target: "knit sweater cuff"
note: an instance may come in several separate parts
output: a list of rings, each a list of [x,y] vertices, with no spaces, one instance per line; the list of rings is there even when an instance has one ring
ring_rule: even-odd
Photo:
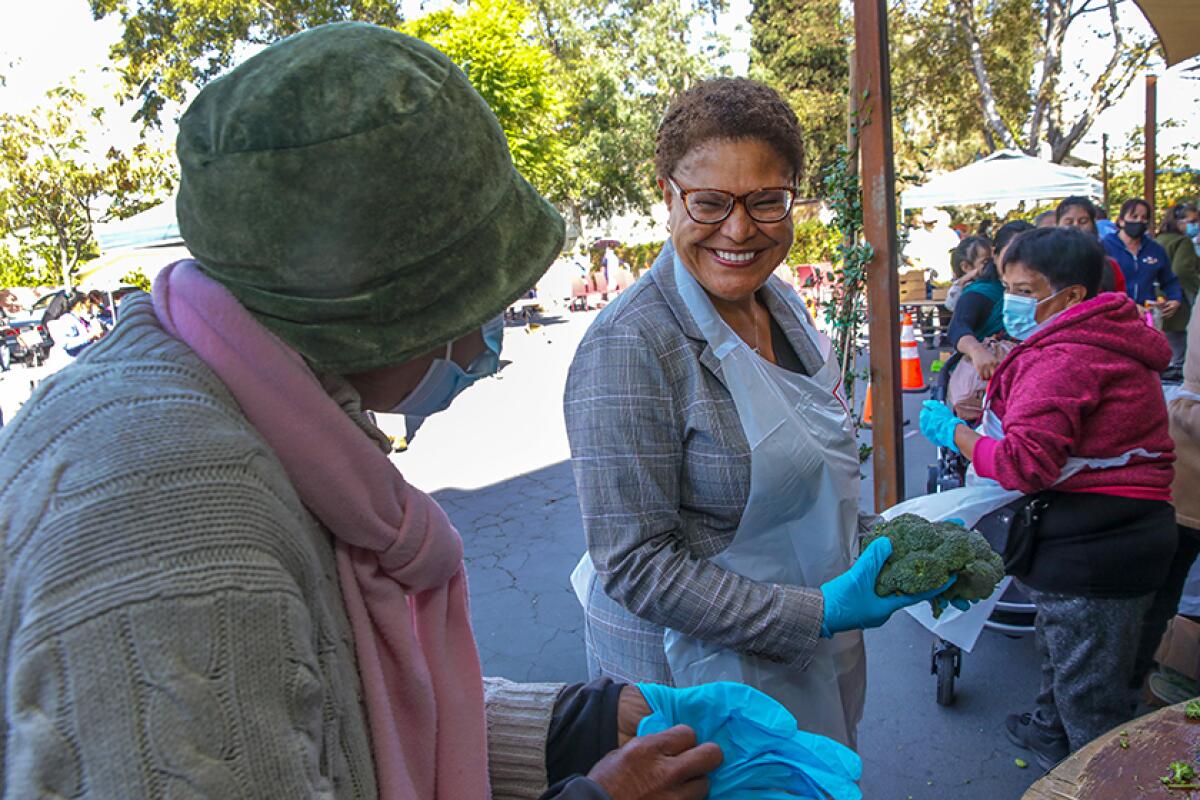
[[[977,474],[981,477],[996,480],[995,452],[999,444],[998,440],[987,437],[982,437],[976,442],[972,459]]]
[[[494,800],[535,800],[547,789],[546,748],[547,735],[556,701],[564,685],[547,683],[519,684],[500,678],[484,678],[484,684],[487,721],[489,773]]]

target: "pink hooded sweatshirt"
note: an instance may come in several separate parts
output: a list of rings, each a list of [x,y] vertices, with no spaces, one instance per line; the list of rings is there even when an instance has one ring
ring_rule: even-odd
[[[1085,470],[1057,486],[1057,490],[1106,494],[1139,499],[1170,501],[1175,455],[1159,373],[1168,366],[1172,353],[1164,336],[1146,325],[1133,302],[1125,294],[1105,293],[1069,309],[1010,353],[995,372],[988,386],[988,407],[1003,423],[1004,439],[982,438],[976,445],[973,462],[978,475],[994,479],[1006,488],[1028,494],[1052,488],[1068,458],[1114,459],[1139,448],[1152,455],[1133,455],[1126,466]]]

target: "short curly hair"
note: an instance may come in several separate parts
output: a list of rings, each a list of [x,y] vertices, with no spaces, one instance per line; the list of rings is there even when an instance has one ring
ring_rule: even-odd
[[[794,170],[795,177],[799,178],[803,171],[803,153],[799,123],[795,113],[777,91],[762,83],[744,78],[716,78],[700,82],[673,100],[660,125],[656,136],[655,165],[657,177],[664,179],[670,176],[683,158],[701,144],[714,139],[758,139],[772,146]]]

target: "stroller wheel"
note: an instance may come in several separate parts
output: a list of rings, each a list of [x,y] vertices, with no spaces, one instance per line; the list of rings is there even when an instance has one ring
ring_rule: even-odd
[[[961,650],[955,645],[939,640],[933,647],[932,672],[936,675],[937,685],[937,703],[941,706],[949,706],[955,703],[955,680],[959,675],[961,667]]]

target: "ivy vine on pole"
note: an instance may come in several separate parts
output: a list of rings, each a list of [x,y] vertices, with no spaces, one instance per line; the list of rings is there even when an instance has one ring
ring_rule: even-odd
[[[834,352],[839,361],[845,396],[856,425],[862,428],[863,421],[856,402],[856,390],[860,381],[869,378],[869,369],[859,370],[856,362],[863,349],[862,331],[869,318],[866,302],[867,266],[875,254],[864,235],[862,186],[858,170],[858,132],[869,120],[869,95],[865,90],[850,109],[847,143],[838,147],[837,157],[823,175],[824,200],[833,216],[830,224],[840,237],[831,261],[832,279],[827,299],[818,300],[818,305],[830,330]],[[923,161],[918,166],[918,174],[899,176],[899,183],[921,183],[927,176],[928,168]],[[902,251],[907,239],[907,230],[898,219],[897,250]],[[859,453],[861,463],[870,457],[871,447],[862,444]]]
[[[823,176],[824,200],[832,215],[830,224],[840,236],[831,261],[831,281],[827,298],[819,303],[831,336],[834,353],[839,362],[845,397],[856,424],[861,427],[863,421],[857,408],[856,388],[860,375],[856,365],[857,356],[862,352],[861,333],[867,318],[865,299],[867,267],[873,256],[873,248],[864,239],[862,187],[858,172],[858,131],[863,122],[861,115],[868,96],[864,91],[860,104],[851,104],[847,143],[837,147],[837,155]],[[860,462],[869,457],[870,449],[860,447]]]

